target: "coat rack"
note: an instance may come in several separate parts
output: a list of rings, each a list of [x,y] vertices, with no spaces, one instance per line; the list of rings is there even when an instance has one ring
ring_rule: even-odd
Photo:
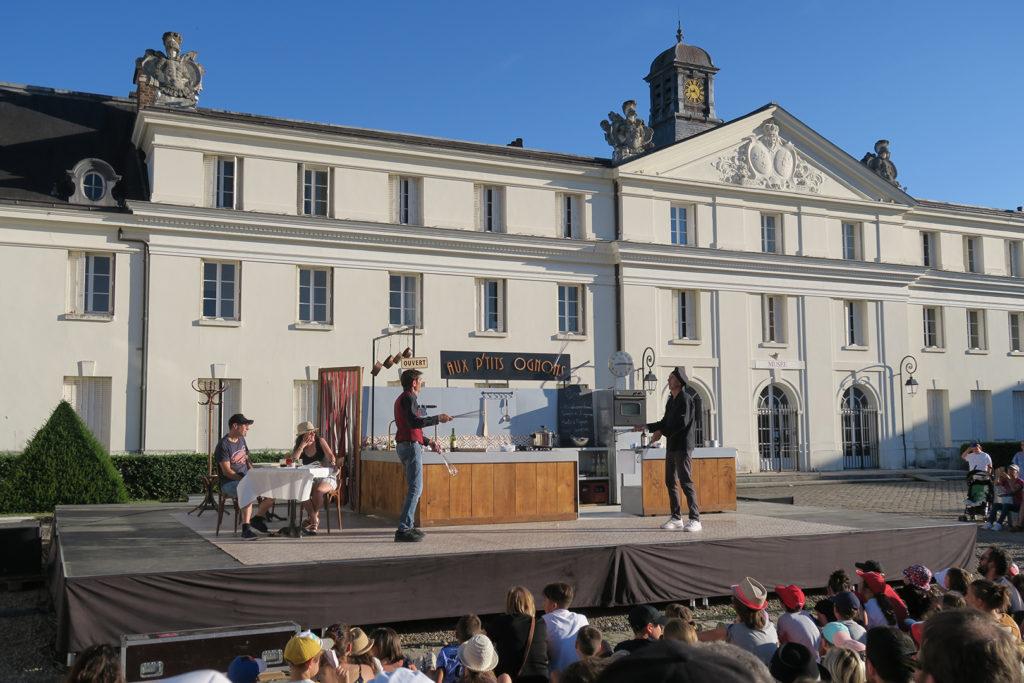
[[[227,386],[216,386],[212,383],[193,380],[191,384],[192,388],[203,396],[204,400],[199,400],[199,405],[207,407],[208,426],[207,433],[208,468],[207,473],[201,480],[203,484],[205,493],[204,500],[191,510],[188,514],[198,511],[197,517],[207,510],[216,510],[217,506],[213,497],[213,485],[217,478],[214,474],[213,467],[213,417],[214,409],[222,405],[222,395],[227,390]]]

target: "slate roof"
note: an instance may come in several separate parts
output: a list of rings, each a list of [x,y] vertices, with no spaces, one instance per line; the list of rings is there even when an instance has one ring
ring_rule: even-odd
[[[99,158],[110,164],[122,179],[114,189],[114,197],[143,200],[148,198],[147,177],[143,162],[130,140],[136,114],[134,100],[30,86],[0,83],[0,201],[10,201],[67,205],[66,171],[84,158]]]
[[[970,214],[977,214],[1010,218],[1024,219],[1024,213],[1019,210],[1011,209],[1001,209],[962,204],[942,202],[938,201],[922,199],[916,199],[919,207]]]

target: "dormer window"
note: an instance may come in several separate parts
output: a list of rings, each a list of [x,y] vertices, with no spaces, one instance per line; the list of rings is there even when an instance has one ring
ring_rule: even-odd
[[[121,178],[107,162],[96,158],[86,158],[76,164],[67,174],[73,188],[72,194],[68,197],[68,202],[72,204],[112,207],[117,207],[118,202],[112,195],[112,191]]]

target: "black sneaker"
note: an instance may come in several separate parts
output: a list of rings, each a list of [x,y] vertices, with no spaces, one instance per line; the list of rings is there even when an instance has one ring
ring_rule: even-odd
[[[411,529],[409,530],[396,530],[394,538],[395,542],[418,542],[422,540],[422,535],[418,535]]]
[[[318,536],[318,531],[308,528],[302,528],[300,532],[302,536]]]
[[[421,539],[425,537],[425,533],[420,529],[418,528],[414,528],[410,530],[410,534],[411,533],[415,535],[419,538]]]
[[[251,520],[250,524],[257,530],[263,533],[269,533],[268,527],[265,522],[261,516],[254,516]]]
[[[251,526],[247,524],[243,524],[241,535],[241,538],[245,540],[254,540],[260,537],[252,530]]]

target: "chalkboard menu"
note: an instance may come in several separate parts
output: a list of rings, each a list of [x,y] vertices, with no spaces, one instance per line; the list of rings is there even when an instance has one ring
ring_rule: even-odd
[[[595,439],[593,413],[593,393],[578,386],[569,386],[557,390],[558,427],[557,431],[561,447],[577,447],[571,437],[585,437],[589,439],[587,446],[596,446]]]

